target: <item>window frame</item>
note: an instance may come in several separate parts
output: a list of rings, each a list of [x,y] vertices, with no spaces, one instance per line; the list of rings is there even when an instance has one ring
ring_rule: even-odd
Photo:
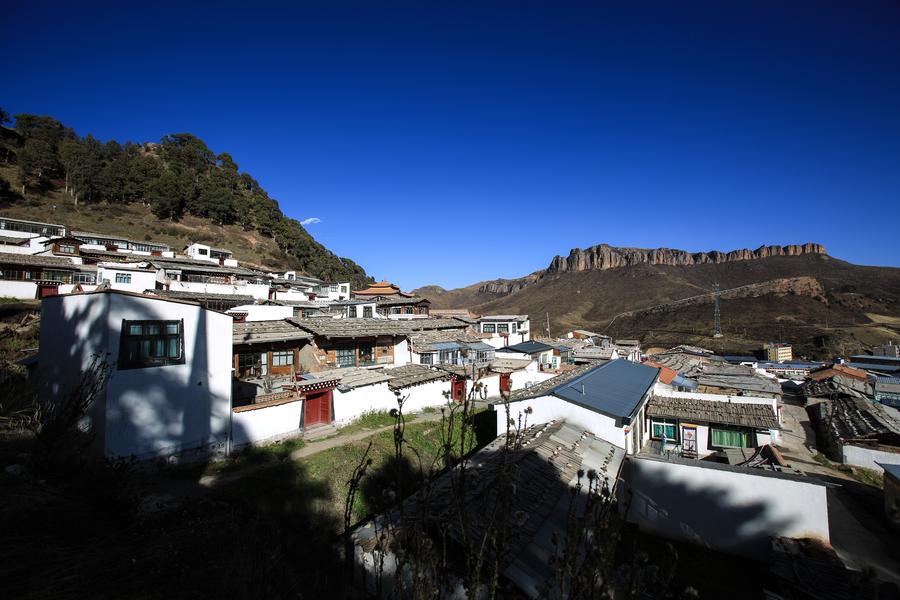
[[[679,432],[679,421],[676,419],[656,417],[651,417],[650,422],[651,439],[658,440],[662,439],[662,435],[657,435],[656,430],[656,426],[662,426],[667,428],[671,426],[673,430],[673,436],[667,436],[667,442],[674,443],[679,443],[680,439]]]
[[[372,306],[364,306],[363,309],[363,318],[373,318],[373,311]]]
[[[756,433],[754,429],[745,427],[726,425],[718,425],[710,424],[709,429],[709,440],[708,447],[712,449],[739,448],[753,448],[757,447]],[[743,433],[747,445],[741,446],[716,444],[714,437],[716,431],[732,433]]]
[[[354,367],[357,365],[356,346],[341,346],[335,348],[335,363],[339,368]],[[352,358],[352,360],[347,364],[342,364],[341,359],[342,356]]]
[[[497,326],[496,333],[500,334],[503,333],[509,333],[509,324],[507,323],[498,323]]]
[[[132,273],[125,273],[115,272],[115,283],[132,284]]]
[[[434,364],[434,353],[429,352],[420,354],[420,364],[425,365],[429,365],[429,366]]]
[[[185,364],[184,320],[129,320],[123,319],[120,334],[118,361],[116,367],[118,371],[169,366]],[[152,347],[159,348],[159,342],[163,342],[163,356],[142,356],[145,342],[149,351]],[[172,341],[176,342],[177,355],[169,356]],[[131,340],[136,340],[138,355],[133,357]],[[144,332],[144,328],[156,326],[160,329],[155,333]],[[132,327],[139,327],[143,328],[140,334],[131,333]],[[167,332],[168,326],[176,326],[176,333]]]
[[[294,350],[279,350],[277,351],[272,351],[270,363],[272,367],[285,367],[294,365]]]
[[[492,323],[482,323],[482,333],[492,333],[490,334],[496,333],[496,324]]]
[[[358,318],[357,306],[353,305],[350,305],[346,308],[348,308],[348,318]]]

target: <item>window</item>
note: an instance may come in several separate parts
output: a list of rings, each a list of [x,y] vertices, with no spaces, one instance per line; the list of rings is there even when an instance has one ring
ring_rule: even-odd
[[[355,306],[348,306],[348,317],[351,318],[357,318],[357,307]]]
[[[511,330],[513,334],[517,332],[517,325],[516,323],[512,323],[511,327],[513,328]]]
[[[74,254],[76,251],[74,244],[59,244],[58,251],[59,253],[68,254]]]
[[[206,256],[208,253],[207,249],[203,248],[198,248],[197,250],[197,254],[199,255]]]
[[[359,348],[359,366],[365,366],[375,364],[373,343],[360,343]]]
[[[123,320],[123,324],[120,343],[118,370],[185,364],[183,330],[183,321],[131,321]]]
[[[671,442],[677,442],[677,420],[669,419],[653,419],[651,429],[651,437],[655,439],[662,439],[663,435],[665,435],[666,439]]]
[[[72,283],[95,284],[96,280],[96,276],[94,273],[82,272],[74,273],[72,277]]]
[[[725,447],[744,448],[748,448],[753,447],[750,431],[744,428],[724,426],[710,427],[711,442],[711,446],[721,448]]]
[[[348,286],[344,285],[342,285],[340,289],[341,289],[341,293],[347,293],[348,291]]]
[[[242,353],[238,355],[238,376],[241,377],[253,376],[258,374],[261,369],[262,363],[259,353]]]
[[[432,365],[434,358],[434,353],[426,353],[420,355],[420,364],[427,365]]]
[[[446,350],[444,351],[440,351],[439,361],[443,364],[456,364],[457,358],[457,350]]]
[[[336,284],[330,284],[330,288],[329,286],[330,292],[338,292],[338,285]]]
[[[363,317],[366,318],[372,318],[373,316],[373,311],[371,306],[367,306],[363,307]]]
[[[494,333],[496,332],[496,328],[494,324],[490,323],[483,323],[482,326],[482,332],[485,333]]]
[[[507,323],[500,323],[502,324],[497,324],[497,333],[508,333],[509,331],[509,324]]]
[[[115,278],[115,282],[118,283],[130,284],[132,277],[130,273],[116,273]]]
[[[290,366],[294,364],[294,355],[293,351],[277,351],[272,353],[272,367],[283,366]]]
[[[336,362],[339,367],[351,367],[356,366],[356,351],[354,347],[341,347],[336,350]]]

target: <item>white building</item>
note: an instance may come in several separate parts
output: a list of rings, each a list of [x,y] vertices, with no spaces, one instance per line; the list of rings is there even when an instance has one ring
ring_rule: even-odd
[[[184,254],[190,258],[196,260],[203,260],[208,261],[225,266],[237,266],[238,262],[232,258],[233,254],[230,250],[215,248],[202,244],[194,243],[184,248]]]
[[[15,231],[0,231],[0,252],[12,254],[25,254],[32,255],[42,253],[45,249],[44,243],[50,238],[32,233]]]
[[[631,454],[639,453],[645,439],[644,423],[646,405],[652,396],[659,369],[621,359],[600,364],[585,365],[510,395],[508,417],[504,404],[491,405],[497,416],[497,431],[505,431],[508,418],[517,424],[541,424],[556,420],[564,420],[594,434]]]
[[[80,286],[80,288],[92,287],[96,285],[96,267],[82,264],[79,258],[66,258],[50,256],[0,253],[0,297],[7,297],[25,299],[32,299],[68,293]]]
[[[294,316],[294,309],[290,306],[274,305],[246,304],[227,309],[226,313],[234,317],[247,322],[270,321],[282,320]]]
[[[477,331],[483,334],[489,334],[491,338],[485,338],[485,342],[496,348],[503,347],[529,341],[531,337],[530,332],[530,322],[527,315],[486,315],[479,318],[476,325]]]
[[[108,282],[112,289],[138,293],[142,293],[146,290],[156,288],[156,270],[146,262],[130,263],[104,262],[97,264],[97,276],[98,284]]]
[[[205,309],[196,304],[111,290],[46,298],[42,303],[42,322],[36,379],[42,390],[42,398],[54,403],[65,402],[97,361],[109,365],[109,377],[79,427],[95,435],[96,451],[107,457],[134,457],[138,460],[227,453],[230,427],[232,376],[232,317]]]
[[[647,407],[646,441],[654,440],[661,449],[665,437],[665,451],[689,458],[702,458],[718,452],[751,450],[769,444],[777,443],[780,439],[780,409],[778,399],[770,398],[671,391],[662,391],[660,385]]]

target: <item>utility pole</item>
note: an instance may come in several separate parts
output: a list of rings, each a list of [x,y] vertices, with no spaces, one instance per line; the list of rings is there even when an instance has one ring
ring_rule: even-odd
[[[552,339],[550,335],[550,329],[549,312],[546,313],[547,327],[546,325],[547,337],[548,339]]]
[[[714,338],[719,338],[723,337],[721,328],[720,309],[720,287],[718,282],[716,282],[713,287],[714,293]]]

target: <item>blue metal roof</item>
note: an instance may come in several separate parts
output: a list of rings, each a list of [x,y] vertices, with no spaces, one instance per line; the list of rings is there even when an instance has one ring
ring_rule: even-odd
[[[571,381],[566,382],[551,390],[551,394],[573,403],[615,418],[625,418],[633,415],[645,394],[655,382],[660,369],[622,359],[618,359],[606,363]]]
[[[678,373],[672,380],[671,385],[677,387],[682,387],[692,389],[696,389],[698,385],[697,381],[686,377]]]
[[[847,362],[846,365],[855,368],[870,371],[876,371],[888,373],[900,372],[900,366],[867,363],[853,362]]]
[[[454,342],[435,342],[427,345],[435,351],[439,351],[456,350],[461,348],[461,344]]]
[[[890,475],[896,480],[900,481],[900,464],[885,463],[876,461],[876,463],[884,469],[885,473]]]
[[[478,351],[491,351],[495,350],[495,348],[483,342],[475,342],[473,343],[467,343],[466,346],[468,349]]]
[[[877,355],[853,355],[849,358],[860,361],[859,362],[863,363],[872,360],[880,361],[884,361],[895,364],[900,367],[900,357],[885,356]]]
[[[536,341],[528,341],[506,347],[507,351],[517,352],[527,354],[542,352],[554,349],[552,346]]]

